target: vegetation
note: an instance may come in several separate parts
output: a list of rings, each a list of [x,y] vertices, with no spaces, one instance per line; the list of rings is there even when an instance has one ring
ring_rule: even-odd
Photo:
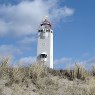
[[[22,66],[16,67],[14,68],[8,65],[9,64],[8,59],[5,59],[1,61],[0,66],[0,95],[95,95],[95,67],[94,65],[91,71],[87,71],[83,66],[76,64],[73,70],[70,70],[69,68],[66,70],[55,70],[45,67],[44,64],[39,63],[35,63],[35,64],[28,67],[20,67]]]

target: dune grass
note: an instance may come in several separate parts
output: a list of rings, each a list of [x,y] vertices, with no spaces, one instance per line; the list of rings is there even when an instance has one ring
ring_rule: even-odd
[[[8,59],[5,59],[1,61],[0,66],[0,95],[95,95],[95,69],[94,65],[91,71],[87,71],[83,66],[76,64],[75,65],[73,70],[68,69],[66,70],[56,70],[48,68],[41,63],[36,63],[28,67],[23,67],[19,66],[14,68],[9,66],[9,62]]]

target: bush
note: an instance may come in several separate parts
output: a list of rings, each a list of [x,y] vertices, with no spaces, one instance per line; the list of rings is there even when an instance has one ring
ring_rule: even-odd
[[[90,73],[82,66],[78,64],[75,64],[74,71],[74,78],[85,80],[86,77],[90,75]]]
[[[47,75],[47,67],[42,64],[38,63],[35,64],[29,67],[29,75],[32,76],[36,76],[38,78],[39,77],[43,77]]]
[[[5,80],[8,76],[9,68],[9,63],[8,65],[9,61],[8,63],[9,59],[7,58],[4,59],[3,58],[0,64],[0,77],[4,78]]]

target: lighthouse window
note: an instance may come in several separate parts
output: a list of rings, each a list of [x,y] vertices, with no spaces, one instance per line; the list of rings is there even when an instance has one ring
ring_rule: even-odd
[[[40,32],[43,32],[43,30],[40,30]]]
[[[50,29],[49,29],[47,30],[46,31],[46,32],[50,32]]]
[[[43,30],[38,30],[38,32],[43,32]]]
[[[53,33],[53,31],[50,32]]]
[[[46,39],[44,38],[48,37],[48,33],[46,32],[41,32],[40,34],[40,38],[42,39]]]
[[[37,31],[40,32],[40,30]]]
[[[41,53],[40,58],[47,58],[47,54],[42,54]]]
[[[43,30],[40,31],[43,32]]]

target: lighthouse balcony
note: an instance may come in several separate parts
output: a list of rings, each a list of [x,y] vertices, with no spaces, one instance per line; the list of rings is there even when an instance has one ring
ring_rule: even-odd
[[[50,29],[39,29],[38,32],[50,32]]]

